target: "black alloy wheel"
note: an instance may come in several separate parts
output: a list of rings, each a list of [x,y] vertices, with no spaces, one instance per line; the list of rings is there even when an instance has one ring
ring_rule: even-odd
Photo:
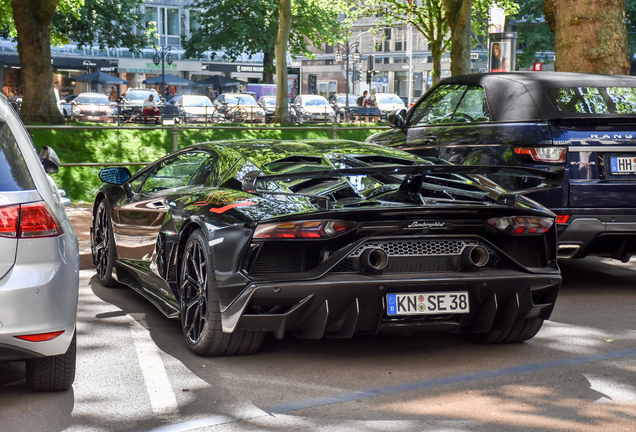
[[[105,287],[116,287],[120,285],[113,276],[113,267],[117,256],[115,246],[110,215],[110,207],[106,200],[102,200],[99,205],[97,212],[94,218],[93,237],[93,261],[95,264],[98,277],[101,284]]]
[[[244,331],[236,330],[232,333],[224,333],[222,329],[218,290],[214,279],[214,273],[207,239],[201,230],[195,230],[188,239],[185,246],[181,262],[179,282],[181,323],[186,343],[193,352],[199,355],[235,355],[252,353],[259,349],[264,339],[264,332]]]

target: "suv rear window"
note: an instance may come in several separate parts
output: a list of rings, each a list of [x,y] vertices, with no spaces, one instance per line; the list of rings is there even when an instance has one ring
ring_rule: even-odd
[[[556,108],[565,113],[598,114],[636,114],[636,88],[630,87],[572,87],[570,88],[557,88],[548,90],[547,93],[549,99]]]
[[[34,190],[35,186],[22,154],[14,137],[8,125],[4,122],[0,120],[0,192],[11,192],[29,190]]]

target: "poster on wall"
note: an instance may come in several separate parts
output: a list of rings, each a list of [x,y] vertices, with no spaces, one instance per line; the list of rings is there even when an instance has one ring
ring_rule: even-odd
[[[298,88],[299,90],[298,83],[298,75],[294,76],[288,75],[288,96],[290,99],[294,99],[298,94],[299,93]]]

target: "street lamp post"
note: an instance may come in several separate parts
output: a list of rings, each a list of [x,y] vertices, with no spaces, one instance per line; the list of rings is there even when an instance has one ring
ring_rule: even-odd
[[[160,49],[155,49],[155,54],[153,58],[153,63],[158,66],[161,62],[162,76],[162,93],[159,97],[165,97],[166,90],[165,85],[165,63],[168,63],[170,66],[173,62],[173,57],[171,53],[171,48],[170,46],[164,47]]]
[[[337,51],[335,55],[335,61],[338,62],[342,61],[344,57],[346,60],[346,90],[345,113],[345,121],[348,122],[349,110],[349,97],[348,99],[349,91],[349,60],[351,59],[354,64],[360,62],[359,42],[350,43],[348,41],[343,44],[338,44]]]

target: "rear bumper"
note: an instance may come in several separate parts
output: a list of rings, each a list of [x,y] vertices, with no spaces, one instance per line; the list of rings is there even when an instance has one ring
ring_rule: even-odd
[[[423,279],[422,274],[380,275],[339,274],[326,276],[314,281],[275,283],[252,283],[222,314],[224,331],[230,332],[236,329],[271,331],[280,339],[289,331],[293,331],[297,337],[308,338],[336,337],[347,338],[357,333],[374,334],[386,327],[415,328],[425,326],[436,326],[446,328],[450,325],[464,332],[482,332],[508,329],[520,319],[532,317],[549,318],[554,306],[561,281],[561,277],[558,270],[535,274],[511,270],[493,270],[457,274],[428,274]],[[451,292],[449,291],[468,291],[471,312],[464,314],[447,313],[436,315],[388,316],[386,312],[387,293],[402,293]],[[253,313],[260,310],[268,313]]]
[[[581,258],[590,255],[609,257],[617,259],[629,259],[629,256],[636,254],[636,209],[579,209],[575,211],[569,210],[552,210],[557,214],[571,214],[567,224],[557,226],[558,238],[558,258],[562,259],[575,258]]]
[[[17,259],[11,270],[0,279],[0,361],[25,359],[33,357],[59,355],[65,353],[70,345],[75,327],[78,298],[79,276],[79,259],[77,241],[71,241],[71,236],[64,235],[60,237],[19,241]],[[14,336],[48,333],[58,331],[64,332],[50,341],[32,342],[18,339]]]

